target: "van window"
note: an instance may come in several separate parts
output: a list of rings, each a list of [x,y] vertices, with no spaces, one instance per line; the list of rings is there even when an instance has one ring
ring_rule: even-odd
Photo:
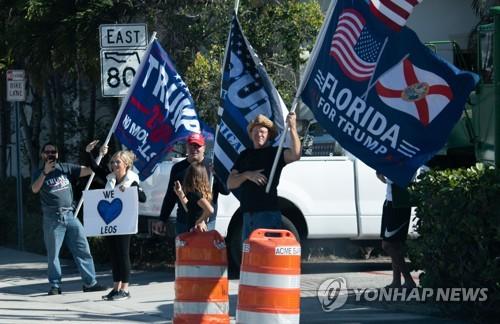
[[[344,150],[336,140],[322,128],[320,124],[314,121],[308,123],[307,127],[302,127],[303,132],[302,137],[302,156],[344,156]]]

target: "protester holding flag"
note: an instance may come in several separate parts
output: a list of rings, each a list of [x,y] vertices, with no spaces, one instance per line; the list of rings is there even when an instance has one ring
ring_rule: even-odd
[[[274,123],[264,115],[257,115],[255,119],[249,123],[247,129],[254,148],[248,148],[241,152],[236,161],[227,180],[227,188],[232,189],[241,188],[240,197],[240,209],[243,214],[243,222],[242,241],[246,240],[252,231],[258,228],[281,228],[281,214],[278,203],[277,189],[281,172],[284,166],[300,159],[301,146],[296,127],[296,114],[291,112],[287,117],[287,124],[290,129],[291,147],[283,150],[280,156],[276,170],[269,193],[264,192],[272,168],[274,159],[279,148],[271,145],[277,133]]]
[[[109,169],[97,165],[91,152],[97,144],[99,140],[95,140],[87,145],[86,150],[90,155],[91,159],[91,167],[98,177],[106,181],[105,189],[117,189],[124,191],[126,187],[137,186],[139,202],[146,202],[146,196],[139,184],[139,178],[137,174],[131,170],[136,156],[130,151],[122,150],[115,153],[112,157],[109,163]],[[128,290],[131,266],[130,257],[130,246],[131,234],[119,235],[105,236],[105,240],[108,247],[112,265],[113,282],[114,282],[112,290],[106,295],[102,297],[105,300],[123,300],[131,298]],[[108,150],[107,145],[104,145],[99,149],[102,156],[106,155]],[[111,174],[108,170],[112,170]]]
[[[410,195],[407,188],[399,186],[382,174],[377,172],[378,179],[387,185],[386,192],[386,198],[384,202],[382,214],[381,228],[382,248],[391,258],[393,273],[393,282],[384,288],[414,288],[416,285],[412,277],[405,261],[404,248],[407,237],[411,216],[411,212]],[[427,165],[423,165],[416,172],[412,180],[415,181],[422,174],[430,170]],[[401,286],[401,275],[403,275],[405,282]]]
[[[167,186],[167,191],[162,204],[159,221],[153,223],[153,232],[160,235],[164,233],[166,229],[166,224],[171,213],[176,204],[178,206],[176,215],[176,235],[186,232],[190,229],[187,220],[187,214],[175,192],[174,185],[176,181],[183,182],[184,180],[187,168],[194,162],[202,163],[207,170],[209,176],[211,173],[211,168],[205,159],[205,139],[203,135],[197,133],[193,133],[187,137],[186,146],[187,158],[177,163],[172,167],[169,178],[169,182]],[[216,210],[218,194],[221,193],[225,195],[229,193],[225,187],[214,177],[212,189],[212,204]],[[208,229],[212,229],[215,225],[216,212],[214,212],[210,217],[208,221]]]
[[[377,172],[377,176],[383,183],[387,184],[386,197],[383,207],[381,227],[382,248],[391,258],[393,273],[393,279],[391,283],[384,288],[398,288],[402,287],[409,288],[414,288],[416,285],[407,266],[404,258],[403,247],[407,237],[411,213],[411,208],[408,201],[406,203],[396,200],[401,199],[402,195],[397,193],[407,193],[406,188],[402,188],[395,184],[389,179],[382,174]],[[405,281],[403,287],[401,284],[401,273]]]
[[[182,185],[179,181],[175,181],[174,186],[174,190],[178,198],[187,214],[186,221],[186,229],[204,232],[208,230],[206,222],[213,213],[214,209],[211,204],[212,196],[210,189],[210,184],[206,167],[201,163],[193,161],[187,169]]]

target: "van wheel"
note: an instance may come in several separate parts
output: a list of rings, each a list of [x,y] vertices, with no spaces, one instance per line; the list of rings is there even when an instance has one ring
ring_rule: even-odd
[[[237,222],[231,230],[231,234],[227,240],[228,249],[229,265],[230,271],[239,272],[242,256],[242,222]],[[281,217],[282,224],[282,228],[291,232],[295,236],[296,240],[300,243],[300,236],[297,229],[293,223],[283,214]]]
[[[282,228],[291,232],[295,236],[296,240],[300,243],[300,236],[297,229],[293,223],[284,215],[283,214],[281,218],[282,222]]]
[[[242,244],[242,226],[241,222],[237,222],[233,227],[231,231],[231,235],[227,239],[228,251],[227,249],[228,255],[228,263],[230,274],[233,273],[238,274],[241,262]]]

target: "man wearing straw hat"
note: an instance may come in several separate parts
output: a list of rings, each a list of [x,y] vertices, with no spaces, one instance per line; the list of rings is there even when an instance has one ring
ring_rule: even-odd
[[[268,194],[266,188],[276,154],[280,151],[278,147],[270,146],[277,135],[277,128],[270,119],[263,115],[257,115],[255,119],[250,122],[247,128],[249,136],[253,143],[253,148],[248,148],[241,152],[232,169],[227,181],[227,188],[232,189],[240,188],[240,209],[243,214],[243,224],[242,241],[246,240],[252,231],[259,228],[269,228],[274,229],[281,228],[281,213],[279,208],[277,190],[282,169],[286,164],[291,163],[300,159],[301,146],[296,127],[296,114],[291,111],[287,117],[286,122],[290,129],[291,147],[281,151],[274,176]]]

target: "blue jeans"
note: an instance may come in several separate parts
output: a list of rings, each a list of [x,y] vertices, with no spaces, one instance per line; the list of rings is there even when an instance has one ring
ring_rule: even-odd
[[[216,224],[215,219],[211,220],[209,218],[208,224],[207,222],[207,227],[208,231],[215,230],[215,226]]]
[[[282,227],[281,216],[281,211],[262,211],[258,212],[247,212],[243,213],[243,219],[242,242],[248,239],[251,233],[256,229],[262,228],[273,229],[279,229]]]
[[[68,247],[72,254],[81,276],[84,284],[88,287],[97,284],[94,263],[90,251],[87,239],[83,231],[83,227],[79,220],[74,215],[72,209],[61,209],[59,211],[51,213],[44,213],[43,222],[44,239],[47,252],[48,262],[48,279],[52,287],[59,287],[61,283],[61,268],[59,258],[60,250],[65,238]]]

